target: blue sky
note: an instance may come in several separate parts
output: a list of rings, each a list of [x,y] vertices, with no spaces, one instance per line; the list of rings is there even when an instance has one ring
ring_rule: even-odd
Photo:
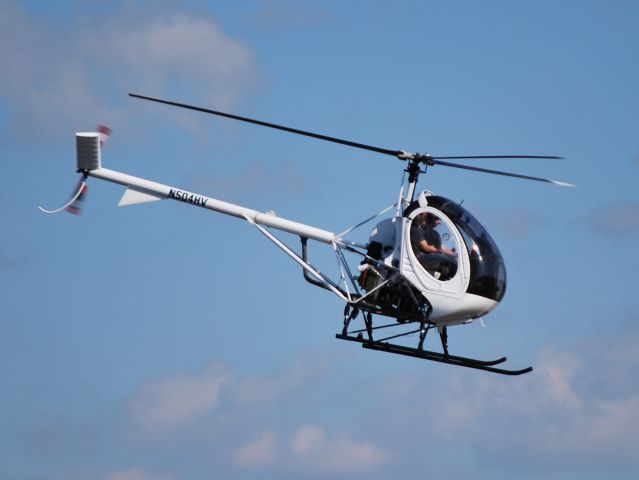
[[[634,478],[639,466],[639,337],[635,271],[639,270],[639,139],[638,3],[630,1],[344,2],[22,2],[0,0],[0,125],[2,233],[0,240],[0,442],[2,479],[159,480],[221,478],[349,478],[428,477],[490,479]],[[506,260],[510,284],[502,304],[484,322],[450,329],[451,352],[484,357],[508,355],[512,366],[535,365],[533,374],[510,379],[371,352],[333,338],[341,326],[342,305],[332,296],[303,282],[299,268],[246,223],[168,201],[118,209],[122,188],[92,179],[83,215],[43,216],[35,206],[61,206],[76,181],[74,133],[107,124],[115,131],[103,151],[103,166],[196,191],[338,232],[396,201],[403,165],[390,158],[129,99],[130,91],[193,103],[375,145],[443,155],[520,153],[562,155],[566,161],[491,161],[476,165],[565,180],[580,185],[572,189],[432,167],[420,186],[460,201],[490,229]],[[311,255],[332,269],[334,261],[324,245],[311,244]]]

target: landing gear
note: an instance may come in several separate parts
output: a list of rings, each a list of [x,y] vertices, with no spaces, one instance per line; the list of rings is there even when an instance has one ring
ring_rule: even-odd
[[[532,367],[519,370],[512,370],[494,367],[508,360],[505,356],[494,360],[481,360],[472,358],[450,355],[448,351],[448,334],[446,326],[437,326],[441,342],[443,353],[424,350],[424,343],[429,330],[437,325],[429,322],[430,305],[424,310],[424,314],[419,321],[419,328],[402,332],[379,339],[374,339],[374,331],[385,329],[400,328],[418,322],[414,320],[401,322],[398,320],[394,323],[373,327],[372,313],[368,311],[362,311],[364,325],[363,329],[349,331],[350,323],[359,315],[359,308],[347,304],[344,313],[344,327],[341,334],[337,334],[335,338],[361,343],[363,348],[419,358],[447,364],[476,369],[506,375],[521,375],[533,371]],[[389,342],[389,340],[413,335],[420,334],[417,348],[407,346]],[[362,334],[366,332],[366,339]]]
[[[438,327],[438,329],[440,336],[442,347],[443,350],[445,355],[448,355],[448,337],[447,328],[448,327],[444,326],[442,327]]]
[[[350,305],[351,304],[346,304],[344,311],[344,324],[342,332],[343,336],[347,334],[350,323],[353,320],[357,317],[359,313],[359,309]]]
[[[426,325],[426,316],[424,316],[424,317],[420,322],[420,334],[418,346],[418,350],[423,351],[423,345],[429,330],[432,328],[432,324]]]

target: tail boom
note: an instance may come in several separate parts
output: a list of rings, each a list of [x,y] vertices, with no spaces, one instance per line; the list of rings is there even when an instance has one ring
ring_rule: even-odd
[[[248,218],[258,224],[329,244],[339,240],[335,233],[308,225],[279,217],[271,213],[262,212],[185,190],[105,168],[85,169],[86,175],[103,180],[122,185],[133,191],[153,197],[175,200],[245,220]]]

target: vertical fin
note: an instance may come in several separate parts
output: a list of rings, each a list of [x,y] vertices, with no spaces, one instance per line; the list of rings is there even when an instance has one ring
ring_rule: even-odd
[[[161,200],[161,198],[156,196],[152,195],[129,188],[127,188],[124,193],[117,206],[125,206],[146,203]]]

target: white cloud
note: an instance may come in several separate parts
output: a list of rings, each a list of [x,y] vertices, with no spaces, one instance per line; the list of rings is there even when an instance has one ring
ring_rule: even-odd
[[[277,1],[269,0],[261,2],[260,6],[261,8],[256,17],[256,22],[262,29],[308,29],[309,27],[324,26],[340,26],[336,17],[327,11],[311,8],[294,3],[287,2],[283,3]]]
[[[549,351],[541,354],[540,362],[537,368],[537,373],[540,377],[539,381],[540,387],[547,394],[545,398],[547,403],[551,403],[555,407],[571,409],[576,409],[582,405],[582,401],[574,391],[572,384],[579,365],[578,360],[572,356],[567,354],[558,354],[552,351]]]
[[[127,427],[113,437],[106,435],[89,451],[92,456],[104,442],[116,439],[127,454],[161,455],[167,463],[186,459],[201,468],[248,470],[266,474],[280,473],[281,477],[353,475],[381,478],[392,467],[401,477],[410,472],[411,458],[432,466],[434,473],[445,476],[441,469],[448,452],[458,452],[464,464],[458,467],[463,479],[478,469],[495,468],[495,477],[508,477],[517,472],[572,476],[573,470],[583,469],[602,474],[611,466],[624,471],[636,470],[639,463],[639,388],[634,372],[639,368],[636,329],[628,328],[622,337],[597,335],[597,345],[587,343],[562,351],[549,347],[541,350],[533,373],[514,378],[434,365],[421,365],[406,376],[402,367],[391,367],[384,373],[370,369],[369,358],[344,363],[324,354],[329,366],[315,367],[319,360],[295,359],[280,371],[267,374],[233,375],[220,365],[197,372],[183,372],[139,386],[127,401],[129,419],[142,435],[126,436]],[[63,437],[70,443],[66,450],[80,451],[100,429],[89,425],[74,439],[67,427],[36,431],[39,441],[54,442]],[[119,470],[101,478],[105,480],[164,480],[153,463],[141,464],[130,470]]]
[[[587,429],[586,435],[577,435],[577,439],[586,439],[586,443],[591,443],[592,453],[606,449],[630,450],[626,453],[633,456],[630,458],[636,458],[639,453],[639,440],[637,432],[639,432],[639,393],[626,399],[599,403],[599,414],[585,425]]]
[[[232,104],[237,97],[250,83],[251,75],[254,71],[254,55],[246,46],[228,36],[218,24],[211,19],[180,14],[176,14],[160,18],[154,18],[147,22],[122,26],[118,20],[102,28],[106,46],[101,38],[99,44],[94,42],[94,49],[101,52],[104,57],[116,63],[120,61],[128,69],[137,73],[136,77],[143,76],[143,83],[152,85],[195,87],[205,101],[222,106]]]
[[[117,129],[124,125],[133,129],[139,122],[141,107],[126,96],[127,92],[134,90],[156,96],[166,96],[177,91],[183,100],[187,97],[211,106],[224,107],[231,105],[254,86],[258,77],[255,56],[250,48],[228,35],[213,18],[203,15],[142,10],[133,6],[126,10],[109,11],[101,16],[70,17],[67,24],[56,26],[43,17],[31,17],[17,2],[3,1],[0,19],[0,58],[3,64],[3,74],[0,78],[0,100],[6,102],[13,114],[10,129],[32,136],[32,141],[50,141],[70,129],[92,128],[96,123],[106,123]],[[165,115],[189,127],[192,120],[168,109]]]
[[[134,469],[121,470],[110,473],[103,477],[106,480],[170,480],[174,477],[167,475],[163,474],[151,473],[143,469],[136,468]]]
[[[231,373],[228,367],[218,362],[200,371],[184,371],[139,385],[131,394],[126,402],[129,423],[142,433],[161,434],[181,429],[187,436],[205,422],[210,435],[216,436],[216,427],[232,424],[238,432],[245,431],[248,425],[253,432],[256,426],[253,422],[269,418],[263,413],[276,410],[285,402],[296,404],[306,395],[306,390],[314,391],[316,381],[324,376],[327,360],[325,356],[309,361],[307,357],[315,355],[307,351],[304,358],[294,358],[282,371],[269,374],[237,376]],[[263,426],[259,431],[267,431]]]
[[[235,452],[234,457],[234,461],[238,466],[255,468],[260,467],[269,466],[273,464],[276,458],[277,440],[276,435],[271,432],[262,432],[258,434],[248,443]]]
[[[329,437],[326,433],[326,429],[322,426],[310,424],[305,424],[298,427],[287,444],[280,444],[275,433],[271,432],[263,432],[254,437],[251,441],[237,450],[234,456],[237,466],[252,468],[267,466],[279,470],[291,470],[308,472],[340,474],[376,471],[390,461],[392,457],[390,453],[370,443],[353,440],[348,434],[340,433]]]
[[[608,235],[626,234],[627,235],[635,233],[639,230],[639,203],[626,202],[622,203],[611,204],[600,208],[592,213],[589,220],[593,229],[600,233]]]
[[[353,440],[349,435],[342,433],[328,439],[324,427],[314,425],[301,425],[295,433],[291,442],[291,449],[298,459],[298,466],[306,471],[310,470],[329,473],[358,473],[377,470],[388,462],[393,457],[390,453],[370,443]]]
[[[556,472],[582,468],[601,473],[611,465],[622,470],[639,466],[639,387],[634,374],[639,365],[636,329],[626,328],[623,337],[598,335],[596,339],[569,349],[542,348],[532,373],[514,378],[432,365],[423,372],[403,376],[397,368],[386,374],[376,374],[374,383],[362,370],[363,364],[339,364],[329,355],[323,356],[328,365],[316,366],[317,361],[295,359],[281,371],[270,374],[230,375],[222,368],[212,368],[200,373],[184,373],[139,387],[129,403],[132,420],[146,431],[169,434],[179,429],[179,441],[169,444],[184,455],[193,450],[215,456],[216,465],[294,475],[300,472],[319,475],[358,474],[380,475],[391,465],[402,473],[403,463],[419,455],[423,462],[439,462],[438,454],[456,449],[469,463],[462,468],[465,473],[492,465],[504,476],[515,471]],[[150,449],[158,446],[153,436]],[[309,420],[316,414],[322,421]],[[143,444],[148,439],[136,437]],[[362,390],[362,377],[367,379]]]
[[[307,352],[304,359],[295,358],[280,372],[268,375],[249,375],[245,377],[235,379],[228,392],[233,404],[242,409],[248,409],[270,407],[278,404],[285,398],[295,396],[299,398],[304,395],[306,389],[315,382],[323,378],[329,361],[326,357],[311,354]]]
[[[515,208],[511,209],[499,209],[486,215],[487,222],[499,229],[507,235],[514,238],[524,238],[530,234],[541,225],[544,221],[537,213],[531,210],[523,208]]]
[[[221,177],[211,174],[199,174],[187,180],[195,191],[210,192],[212,196],[232,199],[238,195],[238,191],[245,195],[249,192],[269,193],[278,192],[286,192],[292,194],[298,194],[302,192],[304,183],[302,175],[297,167],[291,163],[287,163],[274,168],[267,168],[260,164],[254,163],[245,168],[237,174]]]
[[[197,419],[212,412],[218,405],[221,388],[229,378],[228,374],[220,367],[212,367],[200,374],[181,373],[162,380],[145,384],[139,387],[133,394],[128,403],[129,412],[135,425],[146,433],[162,433],[178,428],[188,426]]]
[[[539,421],[539,425],[533,427],[527,432],[536,443],[532,448],[531,453],[538,458],[544,458],[555,463],[569,465],[578,461],[587,466],[630,463],[635,465],[639,454],[639,439],[637,433],[639,426],[639,394],[628,398],[615,401],[595,401],[586,409],[576,412],[563,421],[553,426],[546,422]]]
[[[534,469],[574,468],[576,464],[583,468],[594,468],[615,464],[619,466],[637,465],[639,454],[639,388],[633,373],[638,366],[636,357],[628,358],[625,342],[621,341],[618,353],[615,346],[607,343],[608,355],[615,358],[617,365],[622,362],[628,389],[623,391],[610,387],[605,374],[596,366],[603,358],[594,354],[589,358],[587,347],[580,347],[568,352],[559,352],[548,347],[541,351],[533,372],[521,378],[507,378],[463,371],[453,372],[449,378],[435,384],[428,382],[428,391],[419,386],[420,378],[414,379],[416,386],[410,393],[411,398],[428,398],[428,410],[412,413],[412,423],[402,411],[387,420],[404,427],[402,435],[415,439],[419,438],[415,425],[426,426],[430,433],[428,441],[441,445],[461,445],[479,450],[487,462],[499,461],[503,468]],[[397,398],[389,397],[393,403],[402,402],[401,392]],[[420,448],[418,441],[413,448]]]
[[[293,437],[291,444],[291,448],[294,453],[301,456],[307,455],[318,449],[318,447],[324,442],[325,433],[323,428],[315,425],[303,425],[298,430]]]

